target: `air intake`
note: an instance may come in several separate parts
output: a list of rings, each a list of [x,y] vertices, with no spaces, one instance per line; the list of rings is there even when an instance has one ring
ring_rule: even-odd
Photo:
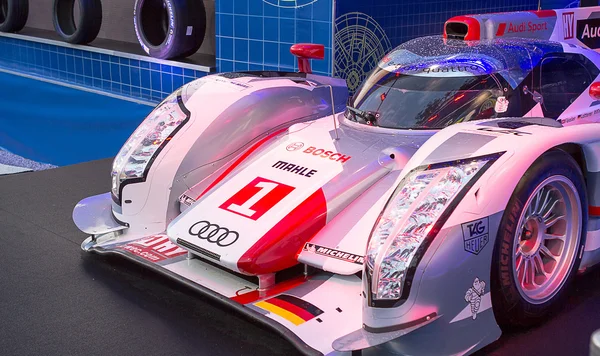
[[[220,255],[207,250],[189,243],[186,241],[181,239],[177,239],[177,244],[189,250],[190,250],[194,251],[204,256],[208,257],[217,261],[220,261]]]
[[[445,23],[444,32],[444,38],[470,41],[471,40],[480,40],[481,36],[481,29],[480,22],[476,19],[472,17],[462,16],[458,16],[450,19]]]
[[[465,36],[467,35],[468,29],[468,25],[464,23],[454,22],[448,22],[450,23],[446,23],[446,37],[450,39],[455,39],[464,40]]]

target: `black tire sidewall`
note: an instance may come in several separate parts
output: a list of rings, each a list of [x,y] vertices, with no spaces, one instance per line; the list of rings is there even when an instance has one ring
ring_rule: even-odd
[[[8,0],[7,7],[7,11],[6,18],[4,22],[0,23],[0,32],[17,32],[23,29],[26,24],[28,18],[29,8],[29,0]]]
[[[142,17],[141,15],[145,0],[136,0],[134,14],[134,23],[136,35],[145,52],[153,57],[159,58],[163,58],[168,55],[174,45],[173,39],[180,33],[177,24],[181,23],[180,17],[175,10],[176,8],[173,0],[164,0],[167,4],[167,12],[168,26],[167,35],[163,42],[157,45],[152,45],[146,36],[146,34],[143,29]]]
[[[146,0],[136,0],[134,8],[134,26],[136,35],[140,44],[145,52],[150,56],[161,59],[170,59],[193,54],[200,46],[204,38],[206,23],[206,17],[202,0],[164,0],[166,4],[168,23],[167,35],[163,42],[157,45],[153,45],[148,39],[145,34],[142,16],[142,9]],[[187,35],[188,26],[194,27],[192,35]]]
[[[564,151],[558,150],[552,150],[547,152],[535,161],[519,182],[508,204],[501,221],[494,248],[492,263],[491,290],[492,303],[496,319],[501,327],[515,326],[520,327],[525,327],[537,324],[553,309],[564,296],[568,286],[577,272],[581,260],[580,255],[581,247],[585,245],[588,215],[586,190],[583,175],[576,161]],[[559,175],[569,178],[577,190],[581,205],[581,236],[575,252],[575,259],[567,278],[556,295],[544,303],[540,304],[531,304],[522,297],[514,282],[513,263],[513,255],[514,239],[519,218],[526,202],[533,191],[540,183],[549,177]]]
[[[87,44],[93,41],[99,34],[102,22],[102,9],[101,0],[74,0],[75,4],[79,3],[80,9],[80,14],[79,21],[75,23],[76,29],[72,34],[67,34],[60,25],[59,16],[63,16],[58,11],[59,4],[69,0],[54,0],[53,7],[53,22],[55,30],[63,40],[70,43],[77,44]]]

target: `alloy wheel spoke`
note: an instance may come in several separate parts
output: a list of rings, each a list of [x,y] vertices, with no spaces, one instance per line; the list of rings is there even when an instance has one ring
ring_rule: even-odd
[[[564,242],[566,238],[566,236],[565,235],[561,235],[555,234],[548,233],[544,234],[544,240],[559,240]]]
[[[527,276],[529,260],[525,259],[523,266],[521,277],[521,285],[524,289],[525,288],[527,281]]]
[[[560,256],[554,255],[543,243],[540,247],[540,252],[544,254],[546,256],[554,260],[554,261],[558,261],[558,257]]]
[[[548,219],[554,210],[554,209],[556,206],[560,201],[559,199],[554,199],[550,207],[542,216],[542,217],[544,220]]]
[[[539,205],[541,200],[541,196],[543,191],[543,189],[536,194],[532,203],[533,209],[533,213],[536,214],[539,212]]]
[[[554,215],[544,220],[544,222],[547,228],[548,228],[554,225],[557,221],[562,220],[566,217],[563,215]]]
[[[523,264],[523,260],[524,260],[523,256],[518,256],[516,261],[516,268],[517,274],[520,271]]]
[[[543,201],[540,207],[536,212],[538,215],[543,213],[547,208],[550,202],[551,192],[551,190],[549,189],[544,188],[543,190],[542,188],[543,195],[544,193]]]
[[[534,256],[534,260],[536,263],[537,268],[539,273],[543,275],[545,280],[547,280],[549,273],[546,272],[544,268],[544,264],[542,258],[539,253]]]
[[[534,257],[531,261],[531,284],[534,287],[539,287],[539,285],[536,281],[536,271],[539,271],[538,266],[536,261]]]

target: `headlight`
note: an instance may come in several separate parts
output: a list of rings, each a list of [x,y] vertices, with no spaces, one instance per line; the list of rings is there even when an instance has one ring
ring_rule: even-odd
[[[407,175],[395,190],[375,225],[369,240],[366,257],[366,263],[371,292],[371,300],[394,301],[405,298],[409,292],[404,283],[412,278],[416,266],[432,239],[437,233],[460,199],[500,154],[448,163],[437,164],[418,168]]]
[[[117,155],[113,162],[111,177],[112,181],[112,195],[116,203],[120,204],[120,194],[123,186],[128,183],[144,181],[152,163],[162,149],[174,135],[187,121],[190,113],[185,107],[182,102],[180,89],[168,97],[152,111],[149,115],[140,125],[126,142]]]

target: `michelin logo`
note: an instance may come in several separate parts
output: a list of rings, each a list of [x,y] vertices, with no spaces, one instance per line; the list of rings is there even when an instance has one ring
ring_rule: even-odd
[[[481,305],[482,297],[484,295],[486,283],[478,278],[476,277],[471,287],[467,291],[465,295],[465,301],[470,304],[471,314],[473,320],[477,319],[477,314],[479,310]]]
[[[364,257],[357,255],[316,245],[317,244],[305,243],[303,250],[312,253],[334,258],[348,262],[362,265],[364,262]]]

